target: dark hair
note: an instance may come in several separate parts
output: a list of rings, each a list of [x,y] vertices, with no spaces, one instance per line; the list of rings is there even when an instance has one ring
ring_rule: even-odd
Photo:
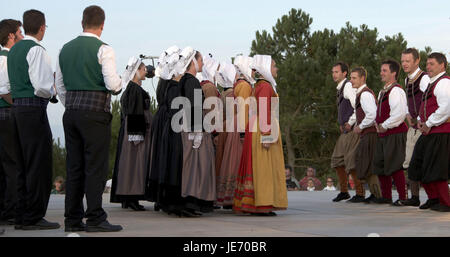
[[[354,72],[358,73],[359,77],[365,77],[363,78],[367,79],[367,72],[365,68],[363,67],[355,67],[357,68],[353,68],[351,72],[353,73]]]
[[[391,73],[395,72],[396,73],[395,78],[397,81],[398,79],[400,68],[400,66],[398,62],[394,60],[390,59],[382,62],[382,65],[386,64],[389,65],[389,69]]]
[[[348,75],[349,68],[347,64],[343,62],[338,62],[334,64],[333,67],[339,66],[341,70],[342,73],[346,72],[347,74],[345,75]]]
[[[95,5],[91,5],[84,9],[83,14],[82,25],[83,29],[96,28],[100,27],[104,23],[105,19],[105,14],[104,10],[100,7]]]
[[[434,59],[440,64],[444,63],[444,66],[446,70],[447,68],[447,60],[444,54],[436,52],[431,53],[428,57],[428,59]]]
[[[25,12],[24,11],[23,18],[23,26],[25,33],[25,34],[34,35],[38,33],[41,26],[45,25],[45,14],[40,11],[32,9]]]
[[[413,55],[413,59],[416,60],[420,59],[420,56],[418,51],[416,50],[418,49],[412,48],[408,48],[401,53],[403,54],[411,54]]]
[[[289,169],[292,173],[293,170],[292,167],[288,164],[286,164],[285,167],[285,169]]]
[[[1,21],[0,22],[0,45],[4,46],[5,47],[8,41],[9,34],[15,34],[17,31],[22,25],[22,24],[20,21],[11,19],[5,19]]]

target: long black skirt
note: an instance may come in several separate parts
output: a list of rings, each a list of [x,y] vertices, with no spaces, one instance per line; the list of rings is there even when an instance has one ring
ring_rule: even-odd
[[[450,133],[435,133],[437,134],[424,135],[420,136],[415,146],[408,171],[408,179],[415,181],[420,181],[423,183],[429,183],[437,181],[448,180],[450,175]]]

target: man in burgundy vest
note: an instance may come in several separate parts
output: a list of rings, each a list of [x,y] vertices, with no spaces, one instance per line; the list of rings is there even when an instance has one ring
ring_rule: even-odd
[[[352,127],[356,121],[356,116],[354,113],[355,100],[356,96],[356,91],[346,77],[348,74],[348,66],[342,62],[338,62],[333,66],[332,71],[333,80],[338,83],[337,88],[338,121],[341,133],[335,146],[331,159],[331,167],[336,169],[340,187],[340,192],[337,197],[332,200],[335,202],[351,198],[348,192],[348,174],[351,174],[355,182],[356,195],[348,201],[353,202],[360,202],[364,201],[365,192],[360,182],[357,178],[355,170],[355,153],[359,140],[359,136],[352,131]]]
[[[405,160],[403,164],[403,169],[408,169],[414,147],[421,133],[417,126],[417,119],[422,99],[423,92],[426,90],[430,81],[428,75],[419,68],[420,58],[419,52],[414,48],[408,48],[402,53],[401,60],[403,71],[407,74],[407,78],[405,80],[405,87],[407,98],[408,109],[406,118],[409,127],[407,135]],[[419,194],[420,188],[420,182],[409,179],[409,184],[411,192],[411,198],[405,201],[399,201],[397,205],[412,206],[419,206],[420,204]]]
[[[378,177],[372,173],[373,167],[373,158],[375,150],[377,137],[377,133],[375,125],[375,121],[377,108],[375,94],[366,84],[367,72],[363,67],[358,67],[353,69],[350,76],[353,88],[357,89],[356,101],[355,102],[356,124],[353,129],[354,133],[360,135],[360,140],[356,150],[356,154],[355,158],[356,164],[356,170],[357,178],[361,180],[362,183],[367,182],[371,195],[363,201],[366,203],[370,203],[382,197]]]
[[[445,73],[447,66],[447,61],[445,55],[438,53],[432,53],[427,60],[427,70],[430,77],[430,83],[423,95],[422,102],[419,111],[418,126],[422,133],[416,144],[410,164],[408,172],[409,178],[416,181],[421,181],[429,199],[420,209],[431,209],[437,211],[450,212],[450,200],[448,183],[450,166],[450,77]]]
[[[393,179],[399,196],[399,200],[406,200],[407,194],[405,177],[403,167],[403,163],[405,159],[406,135],[408,128],[404,121],[406,117],[407,109],[407,101],[405,92],[397,82],[400,69],[400,65],[393,60],[382,61],[380,76],[385,85],[379,93],[376,120],[376,125],[378,136],[373,164],[374,168],[373,173],[378,175],[383,197],[374,201],[378,203],[392,203],[392,181]]]

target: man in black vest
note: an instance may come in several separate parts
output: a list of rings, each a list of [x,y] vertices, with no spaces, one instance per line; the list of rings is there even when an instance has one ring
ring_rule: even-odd
[[[108,170],[109,150],[111,131],[111,122],[112,116],[110,110],[111,93],[117,94],[121,91],[122,83],[121,79],[116,72],[115,55],[112,48],[100,40],[104,25],[105,17],[104,11],[99,6],[89,6],[84,10],[82,23],[83,31],[80,36],[64,45],[59,55],[56,72],[56,85],[60,98],[66,109],[63,118],[67,152],[67,171],[65,209],[65,231],[110,232],[123,230],[120,225],[111,225],[107,220],[107,215],[102,206],[102,195],[105,187]],[[84,210],[83,199],[86,194],[87,204],[86,213]],[[87,218],[86,225],[82,222],[82,218]]]
[[[335,146],[331,159],[331,167],[336,169],[340,186],[340,192],[337,197],[332,200],[335,202],[351,198],[348,192],[348,174],[351,174],[355,182],[356,194],[349,202],[363,202],[365,199],[364,195],[365,195],[361,182],[357,179],[355,168],[355,153],[359,140],[359,136],[351,130],[356,121],[356,116],[354,112],[356,93],[356,89],[353,88],[351,82],[347,79],[348,71],[348,65],[339,61],[333,66],[332,71],[333,80],[338,83],[337,88],[338,121],[341,133]]]

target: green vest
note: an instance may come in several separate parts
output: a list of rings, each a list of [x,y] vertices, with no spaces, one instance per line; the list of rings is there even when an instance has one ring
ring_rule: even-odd
[[[12,106],[8,103],[2,98],[0,100],[0,108],[5,107],[9,107]],[[8,51],[5,50],[1,50],[0,52],[0,56],[4,56],[7,57],[8,55]]]
[[[64,84],[67,91],[108,91],[105,85],[102,72],[102,68],[98,60],[98,52],[100,47],[105,44],[105,43],[94,37],[84,36],[80,36],[64,45],[59,56],[59,63],[63,77]]]
[[[28,98],[35,97],[34,89],[30,80],[29,73],[29,66],[26,58],[31,48],[35,46],[43,47],[32,40],[21,40],[12,47],[8,55],[8,73],[10,82],[11,90],[11,94],[13,99],[18,98]]]

